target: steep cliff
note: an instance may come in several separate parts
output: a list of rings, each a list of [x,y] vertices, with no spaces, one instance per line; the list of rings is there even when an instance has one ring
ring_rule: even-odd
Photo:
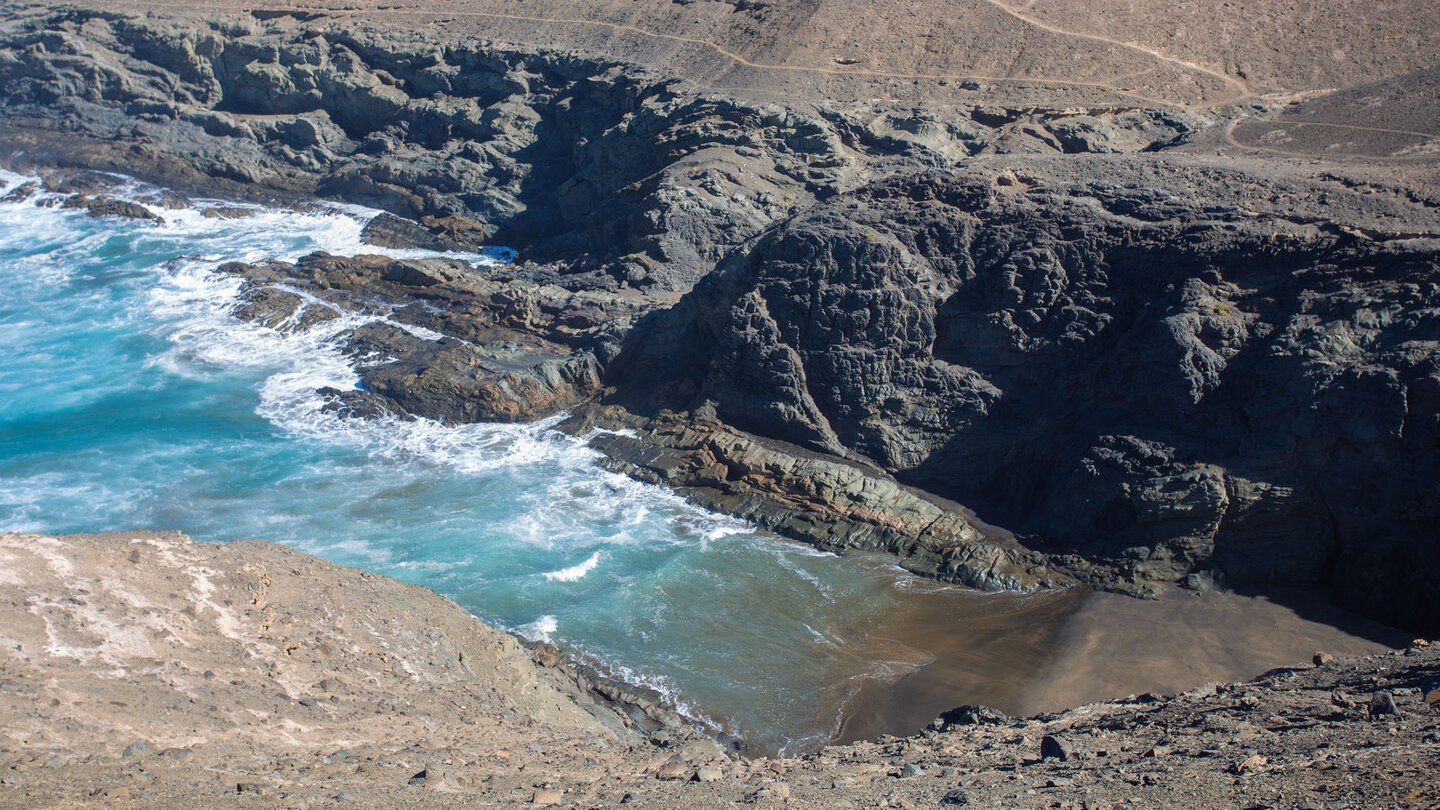
[[[1076,175],[1038,160],[959,175],[931,174],[883,180],[779,225],[731,256],[674,309],[642,320],[611,373],[621,401],[636,410],[708,408],[728,424],[827,453],[868,460],[906,481],[970,505],[1082,576],[1110,585],[1221,577],[1236,585],[1324,584],[1354,608],[1397,624],[1433,628],[1440,619],[1430,588],[1440,574],[1440,240],[1397,232],[1385,223],[1418,221],[1402,198],[1361,200],[1336,187],[1173,162],[1131,162]],[[1323,220],[1293,214],[1328,194],[1330,214]]]

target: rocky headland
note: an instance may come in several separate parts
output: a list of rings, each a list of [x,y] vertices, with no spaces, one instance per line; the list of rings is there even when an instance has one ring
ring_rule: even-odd
[[[1181,6],[1118,17],[1085,0],[1025,4],[954,0],[906,10],[882,3],[465,0],[454,4],[226,4],[202,11],[156,2],[9,5],[0,15],[0,160],[45,178],[6,195],[63,194],[68,207],[152,224],[197,195],[298,206],[321,196],[385,209],[363,236],[376,254],[225,265],[244,285],[235,316],[280,331],[333,327],[350,311],[386,311],[395,326],[370,324],[337,335],[363,386],[325,392],[330,409],[350,417],[520,422],[570,412],[560,428],[588,438],[613,468],[823,549],[890,551],[908,570],[990,591],[1083,586],[1149,597],[1171,586],[1264,593],[1289,585],[1318,589],[1353,612],[1425,635],[1440,625],[1440,146],[1435,7],[1406,2],[1357,16],[1338,3],[1315,3],[1301,38],[1291,12],[1258,0],[1214,16]],[[276,733],[212,743],[198,730],[137,735],[123,723],[73,729],[95,757],[34,736],[10,749],[26,806],[71,777],[99,791],[177,804],[196,766],[149,754],[107,760],[128,735],[204,764],[240,805],[311,804],[344,793],[360,804],[417,802],[405,781],[511,801],[711,807],[716,801],[786,799],[803,804],[1093,806],[1136,795],[1165,807],[1220,803],[1344,806],[1433,803],[1434,717],[1418,690],[1435,675],[1433,647],[1370,661],[1272,673],[1259,682],[1164,700],[1109,704],[1031,720],[976,725],[825,752],[802,762],[725,764],[721,751],[676,732],[653,750],[654,717],[562,665],[494,640],[510,667],[492,687],[540,674],[543,701],[514,708],[554,736],[509,744],[438,738],[455,706],[484,704],[463,678],[426,647],[426,707],[397,715],[428,731],[377,731],[304,684],[394,675],[315,658],[281,690],[234,676],[235,695],[202,696],[212,724],[236,723],[227,699]],[[75,555],[122,542],[169,565],[221,567],[290,554],[257,544],[235,552],[139,536],[101,541],[24,541]],[[215,626],[241,658],[278,662],[259,601]],[[47,651],[85,667],[174,636],[176,626],[139,622],[154,637]],[[411,247],[465,253],[498,243],[519,251],[509,264],[385,256]],[[74,562],[10,544],[72,601]],[[31,694],[45,678],[31,639],[14,639],[35,668],[7,683],[6,697]],[[59,719],[16,699],[13,709],[38,736]],[[153,688],[192,695],[158,662]],[[581,757],[552,755],[578,739],[600,740]],[[293,596],[322,613],[339,592]],[[308,739],[316,707],[338,726]],[[103,609],[185,610],[123,599]],[[43,619],[44,607],[17,594],[10,605]],[[246,208],[208,207],[207,216],[246,216]],[[106,172],[173,188],[159,193]]]
[[[1278,584],[1324,587],[1349,608],[1407,628],[1435,628],[1437,396],[1434,276],[1439,225],[1426,141],[1387,126],[1391,162],[1302,164],[1242,148],[1248,142],[1294,150],[1285,115],[1352,128],[1344,114],[1428,85],[1425,70],[1272,114],[1263,132],[1233,105],[1113,99],[1105,108],[994,107],[994,89],[931,88],[925,106],[841,103],[810,92],[790,105],[586,53],[459,36],[440,45],[420,31],[378,28],[317,13],[207,17],[36,6],[14,10],[4,24],[5,137],[11,165],[121,170],[183,189],[275,200],[330,196],[393,210],[366,231],[378,254],[392,248],[470,249],[489,240],[521,249],[513,265],[481,270],[456,262],[324,257],[238,268],[252,290],[238,316],[291,330],[380,302],[423,332],[370,326],[344,336],[361,365],[364,390],[332,392],[334,407],[352,415],[407,414],[449,421],[517,421],[599,405],[572,424],[607,429],[595,439],[620,470],[681,488],[709,505],[829,549],[882,548],[901,554],[909,568],[978,587],[1015,589],[1076,582],[1143,595],[1160,583],[1260,588]],[[95,215],[160,216],[97,192],[73,173],[51,183]],[[1224,134],[1221,156],[1200,149]],[[972,105],[934,94],[972,93]]]

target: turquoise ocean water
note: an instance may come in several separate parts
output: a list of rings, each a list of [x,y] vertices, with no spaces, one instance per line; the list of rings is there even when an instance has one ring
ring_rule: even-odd
[[[489,622],[556,645],[615,676],[664,691],[691,718],[748,738],[760,750],[814,748],[835,729],[837,706],[868,677],[893,677],[924,662],[912,649],[876,657],[874,635],[905,590],[922,587],[881,558],[840,559],[753,531],[743,523],[690,506],[669,492],[605,472],[582,442],[549,430],[546,424],[446,426],[427,421],[346,421],[321,412],[318,386],[354,387],[357,377],[330,340],[359,316],[302,333],[276,333],[229,317],[238,282],[212,271],[222,261],[373,252],[359,243],[359,232],[374,211],[339,205],[303,212],[259,209],[248,219],[207,219],[197,210],[163,210],[164,226],[95,218],[31,201],[0,204],[0,348],[0,530],[63,533],[176,528],[200,540],[265,539],[436,589]],[[0,183],[12,188],[25,178],[0,171]]]

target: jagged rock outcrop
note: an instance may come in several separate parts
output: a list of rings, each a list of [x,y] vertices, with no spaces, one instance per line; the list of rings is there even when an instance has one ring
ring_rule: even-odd
[[[1172,165],[1109,164],[1111,183],[1034,164],[962,178],[939,173],[884,180],[774,228],[731,257],[672,310],[643,319],[613,369],[618,401],[639,412],[705,406],[727,424],[826,453],[866,459],[909,482],[974,507],[987,519],[1011,527],[1080,577],[1111,587],[1223,574],[1232,584],[1327,584],[1346,605],[1389,622],[1417,628],[1440,624],[1431,589],[1440,571],[1440,240],[1385,238],[1386,205],[1296,183]],[[1333,198],[1330,222],[1301,221],[1286,208],[1309,193]],[[1437,233],[1432,212],[1409,213]]]
[[[876,103],[768,105],[733,99],[601,57],[371,28],[282,13],[194,20],[100,10],[14,9],[0,24],[0,138],[22,162],[105,168],[237,196],[332,195],[394,211],[371,228],[375,244],[457,249],[498,233],[523,251],[516,266],[482,275],[457,264],[320,257],[263,272],[312,284],[316,301],[258,282],[236,313],[279,328],[310,328],[374,293],[395,305],[394,324],[348,331],[349,351],[386,359],[361,365],[366,389],[333,394],[334,407],[349,414],[400,412],[453,420],[533,418],[590,401],[614,384],[615,401],[647,416],[712,408],[720,423],[875,466],[1017,529],[1080,579],[1141,593],[1153,582],[1222,577],[1238,583],[1328,583],[1351,605],[1392,622],[1431,628],[1440,618],[1423,594],[1432,580],[1438,506],[1434,287],[1434,202],[1391,185],[1325,177],[1286,181],[1273,165],[1242,168],[1132,154],[1175,147],[1210,120],[1201,112],[1134,107],[1010,108],[990,103],[938,110]],[[965,162],[970,180],[939,173],[885,180],[833,197],[873,176]],[[1054,164],[997,153],[1091,153]],[[92,183],[67,191],[96,199]]]
[[[597,355],[615,351],[615,332],[635,314],[637,302],[600,292],[575,292],[511,278],[505,265],[475,267],[457,259],[393,260],[378,256],[343,258],[317,252],[292,263],[226,264],[220,270],[246,278],[233,315],[278,331],[301,331],[328,325],[339,330],[334,337],[343,351],[353,358],[364,389],[325,391],[333,411],[352,416],[402,415],[427,417],[445,422],[531,421],[586,402],[601,392],[602,367]],[[334,325],[347,312],[353,320]],[[373,316],[378,307],[387,311],[384,317]]]
[[[1183,138],[1196,125],[1179,113],[1137,108],[1067,109],[975,107],[954,123],[913,108],[860,105],[837,109],[744,102],[609,59],[466,39],[438,42],[432,36],[276,13],[191,20],[106,10],[10,10],[0,21],[0,140],[26,164],[103,168],[213,195],[331,197],[376,207],[421,221],[434,240],[409,227],[407,245],[448,249],[456,234],[445,224],[471,220],[538,262],[554,265],[553,281],[576,289],[619,285],[659,291],[687,289],[730,250],[769,224],[849,185],[874,167],[942,166],[971,155],[999,151],[1137,150]],[[402,246],[382,236],[377,246]]]
[[[694,502],[829,551],[880,550],[898,555],[903,568],[929,577],[984,590],[1030,591],[1037,587],[1062,587],[1073,583],[1066,575],[1048,569],[1042,556],[1020,546],[1011,537],[971,519],[959,508],[905,487],[876,467],[808,451],[782,442],[763,440],[716,421],[713,413],[677,414],[663,412],[654,420],[640,419],[617,408],[591,409],[560,425],[561,429],[589,435],[591,445],[606,455],[608,467],[641,480],[677,488]]]
[[[367,223],[361,234],[361,241],[365,244],[384,248],[417,249],[441,251],[477,252],[485,246],[487,239],[493,236],[482,223],[459,216],[439,217],[427,216],[418,222],[382,212]]]
[[[139,204],[104,196],[88,197],[77,193],[62,203],[61,207],[65,208],[85,210],[90,217],[97,217],[111,216],[126,219],[148,221],[157,224],[163,224],[163,218]]]

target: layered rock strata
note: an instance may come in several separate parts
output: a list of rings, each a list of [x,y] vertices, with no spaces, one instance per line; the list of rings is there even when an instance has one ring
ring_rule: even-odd
[[[905,570],[983,590],[1029,591],[1039,587],[1063,587],[1074,583],[1064,572],[1050,569],[1044,556],[1023,547],[1008,534],[980,523],[958,505],[906,487],[875,466],[808,451],[800,447],[739,431],[715,420],[713,412],[678,414],[663,412],[654,419],[639,418],[616,406],[587,410],[559,425],[559,429],[589,436],[590,445],[607,455],[607,467],[644,481],[675,487],[694,503],[747,520],[779,534],[837,552],[866,550],[896,553]]]

